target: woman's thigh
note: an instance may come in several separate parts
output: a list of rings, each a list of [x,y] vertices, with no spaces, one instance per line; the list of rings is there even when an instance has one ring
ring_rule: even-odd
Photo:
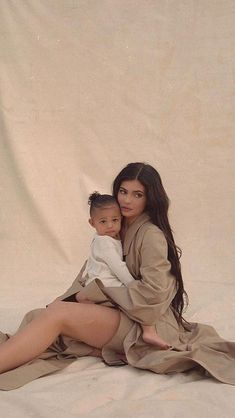
[[[90,303],[65,302],[61,301],[55,301],[47,308],[56,315],[61,316],[61,321],[62,325],[61,334],[81,341],[91,346],[98,348],[102,348],[106,343],[112,339],[118,328],[120,320],[120,312],[116,309]]]

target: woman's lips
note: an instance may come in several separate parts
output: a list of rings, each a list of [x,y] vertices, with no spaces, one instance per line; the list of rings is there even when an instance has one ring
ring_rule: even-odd
[[[133,209],[126,207],[121,207],[121,210],[124,211],[130,211]]]

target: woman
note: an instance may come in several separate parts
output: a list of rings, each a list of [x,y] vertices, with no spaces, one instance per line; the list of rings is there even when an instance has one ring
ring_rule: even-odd
[[[35,378],[64,367],[67,363],[62,359],[86,355],[98,355],[101,351],[105,362],[111,365],[128,362],[131,366],[151,370],[158,373],[181,372],[196,367],[206,370],[220,381],[235,385],[235,343],[222,340],[212,327],[200,324],[189,324],[182,317],[186,297],[181,274],[178,250],[174,242],[167,215],[169,202],[158,173],[152,166],[142,163],[131,163],[120,172],[113,184],[113,193],[120,205],[123,219],[122,236],[125,260],[130,272],[137,279],[127,287],[113,288],[105,288],[98,278],[86,287],[82,287],[82,278],[83,268],[68,291],[44,310],[29,313],[20,331],[0,346],[0,388],[9,389],[19,386]],[[163,351],[145,343],[141,337],[141,327],[134,321],[144,314],[143,310],[149,314],[144,321],[149,324],[155,323],[160,336],[173,346],[172,350]],[[47,359],[41,368],[29,364],[30,372],[25,365],[20,375],[18,368],[17,381],[14,368],[36,358],[37,365]],[[73,302],[76,292],[80,303]],[[6,340],[6,336],[2,334],[2,340]]]

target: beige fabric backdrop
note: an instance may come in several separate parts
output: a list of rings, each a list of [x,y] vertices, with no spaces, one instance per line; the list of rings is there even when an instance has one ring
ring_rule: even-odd
[[[68,287],[75,276],[88,252],[89,244],[93,232],[87,222],[88,215],[87,198],[91,191],[110,192],[113,178],[127,162],[144,161],[154,165],[159,171],[171,200],[170,218],[177,242],[183,249],[182,261],[185,284],[190,297],[189,319],[212,323],[225,338],[234,339],[234,295],[234,144],[235,122],[234,76],[235,72],[235,4],[233,0],[99,0],[0,0],[1,108],[0,136],[1,204],[1,329],[15,330],[21,315],[29,309],[45,304]]]

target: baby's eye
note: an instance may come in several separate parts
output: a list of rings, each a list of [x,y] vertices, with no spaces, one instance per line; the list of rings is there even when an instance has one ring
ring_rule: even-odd
[[[105,224],[107,222],[105,220],[101,220],[100,223]]]
[[[120,219],[117,218],[113,219],[113,222],[118,222],[119,220]]]

